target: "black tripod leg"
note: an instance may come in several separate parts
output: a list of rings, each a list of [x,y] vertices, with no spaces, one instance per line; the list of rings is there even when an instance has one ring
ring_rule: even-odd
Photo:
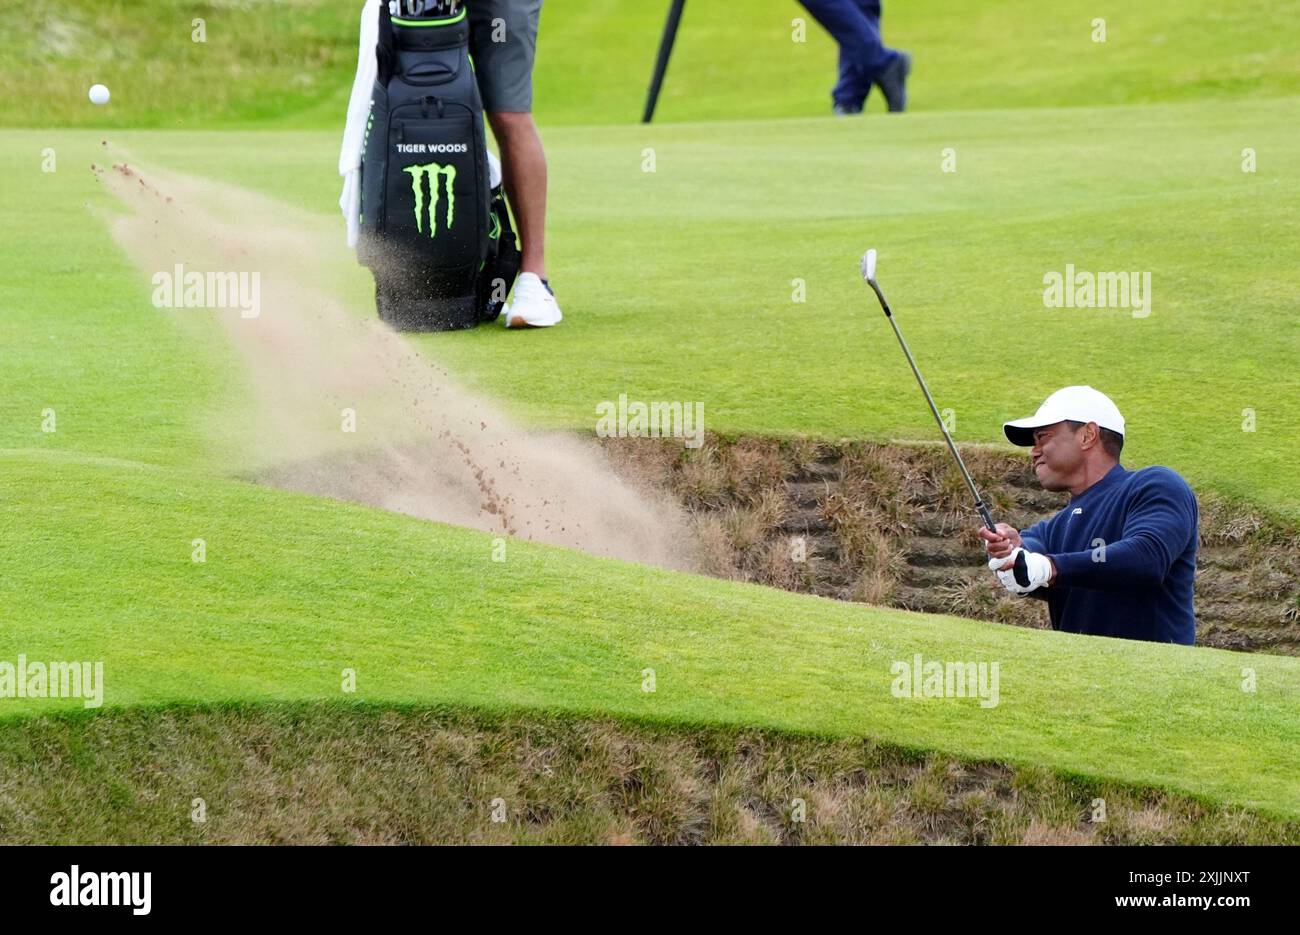
[[[660,45],[644,111],[642,123],[651,123],[682,15],[685,0],[672,0]]]

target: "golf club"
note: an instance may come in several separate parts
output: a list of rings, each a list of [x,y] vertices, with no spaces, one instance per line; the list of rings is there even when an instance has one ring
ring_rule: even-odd
[[[865,253],[861,262],[862,275],[877,297],[881,307],[890,323],[944,438],[975,501],[975,506],[988,529],[996,533],[996,526],[943,421],[932,397],[893,315],[886,298],[878,284],[875,275],[877,254],[874,248]]]

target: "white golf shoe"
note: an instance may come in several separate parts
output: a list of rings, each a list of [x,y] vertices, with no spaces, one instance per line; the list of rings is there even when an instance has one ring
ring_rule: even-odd
[[[520,275],[515,284],[511,302],[504,307],[501,317],[503,325],[508,328],[549,327],[561,322],[563,315],[548,285],[534,273],[526,272]]]

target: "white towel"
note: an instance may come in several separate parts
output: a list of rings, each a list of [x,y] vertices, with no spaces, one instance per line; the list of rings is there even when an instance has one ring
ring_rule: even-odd
[[[344,181],[339,204],[347,224],[347,242],[349,247],[356,247],[359,232],[360,198],[360,170],[366,125],[372,101],[373,88],[377,75],[378,18],[381,0],[366,0],[361,14],[358,65],[349,103],[339,162],[339,172]]]

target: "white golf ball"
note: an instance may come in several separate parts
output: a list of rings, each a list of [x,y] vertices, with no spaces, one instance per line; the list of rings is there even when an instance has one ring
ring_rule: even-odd
[[[92,103],[96,105],[102,105],[107,104],[110,98],[110,93],[107,87],[102,84],[94,84],[89,91],[89,98]]]

